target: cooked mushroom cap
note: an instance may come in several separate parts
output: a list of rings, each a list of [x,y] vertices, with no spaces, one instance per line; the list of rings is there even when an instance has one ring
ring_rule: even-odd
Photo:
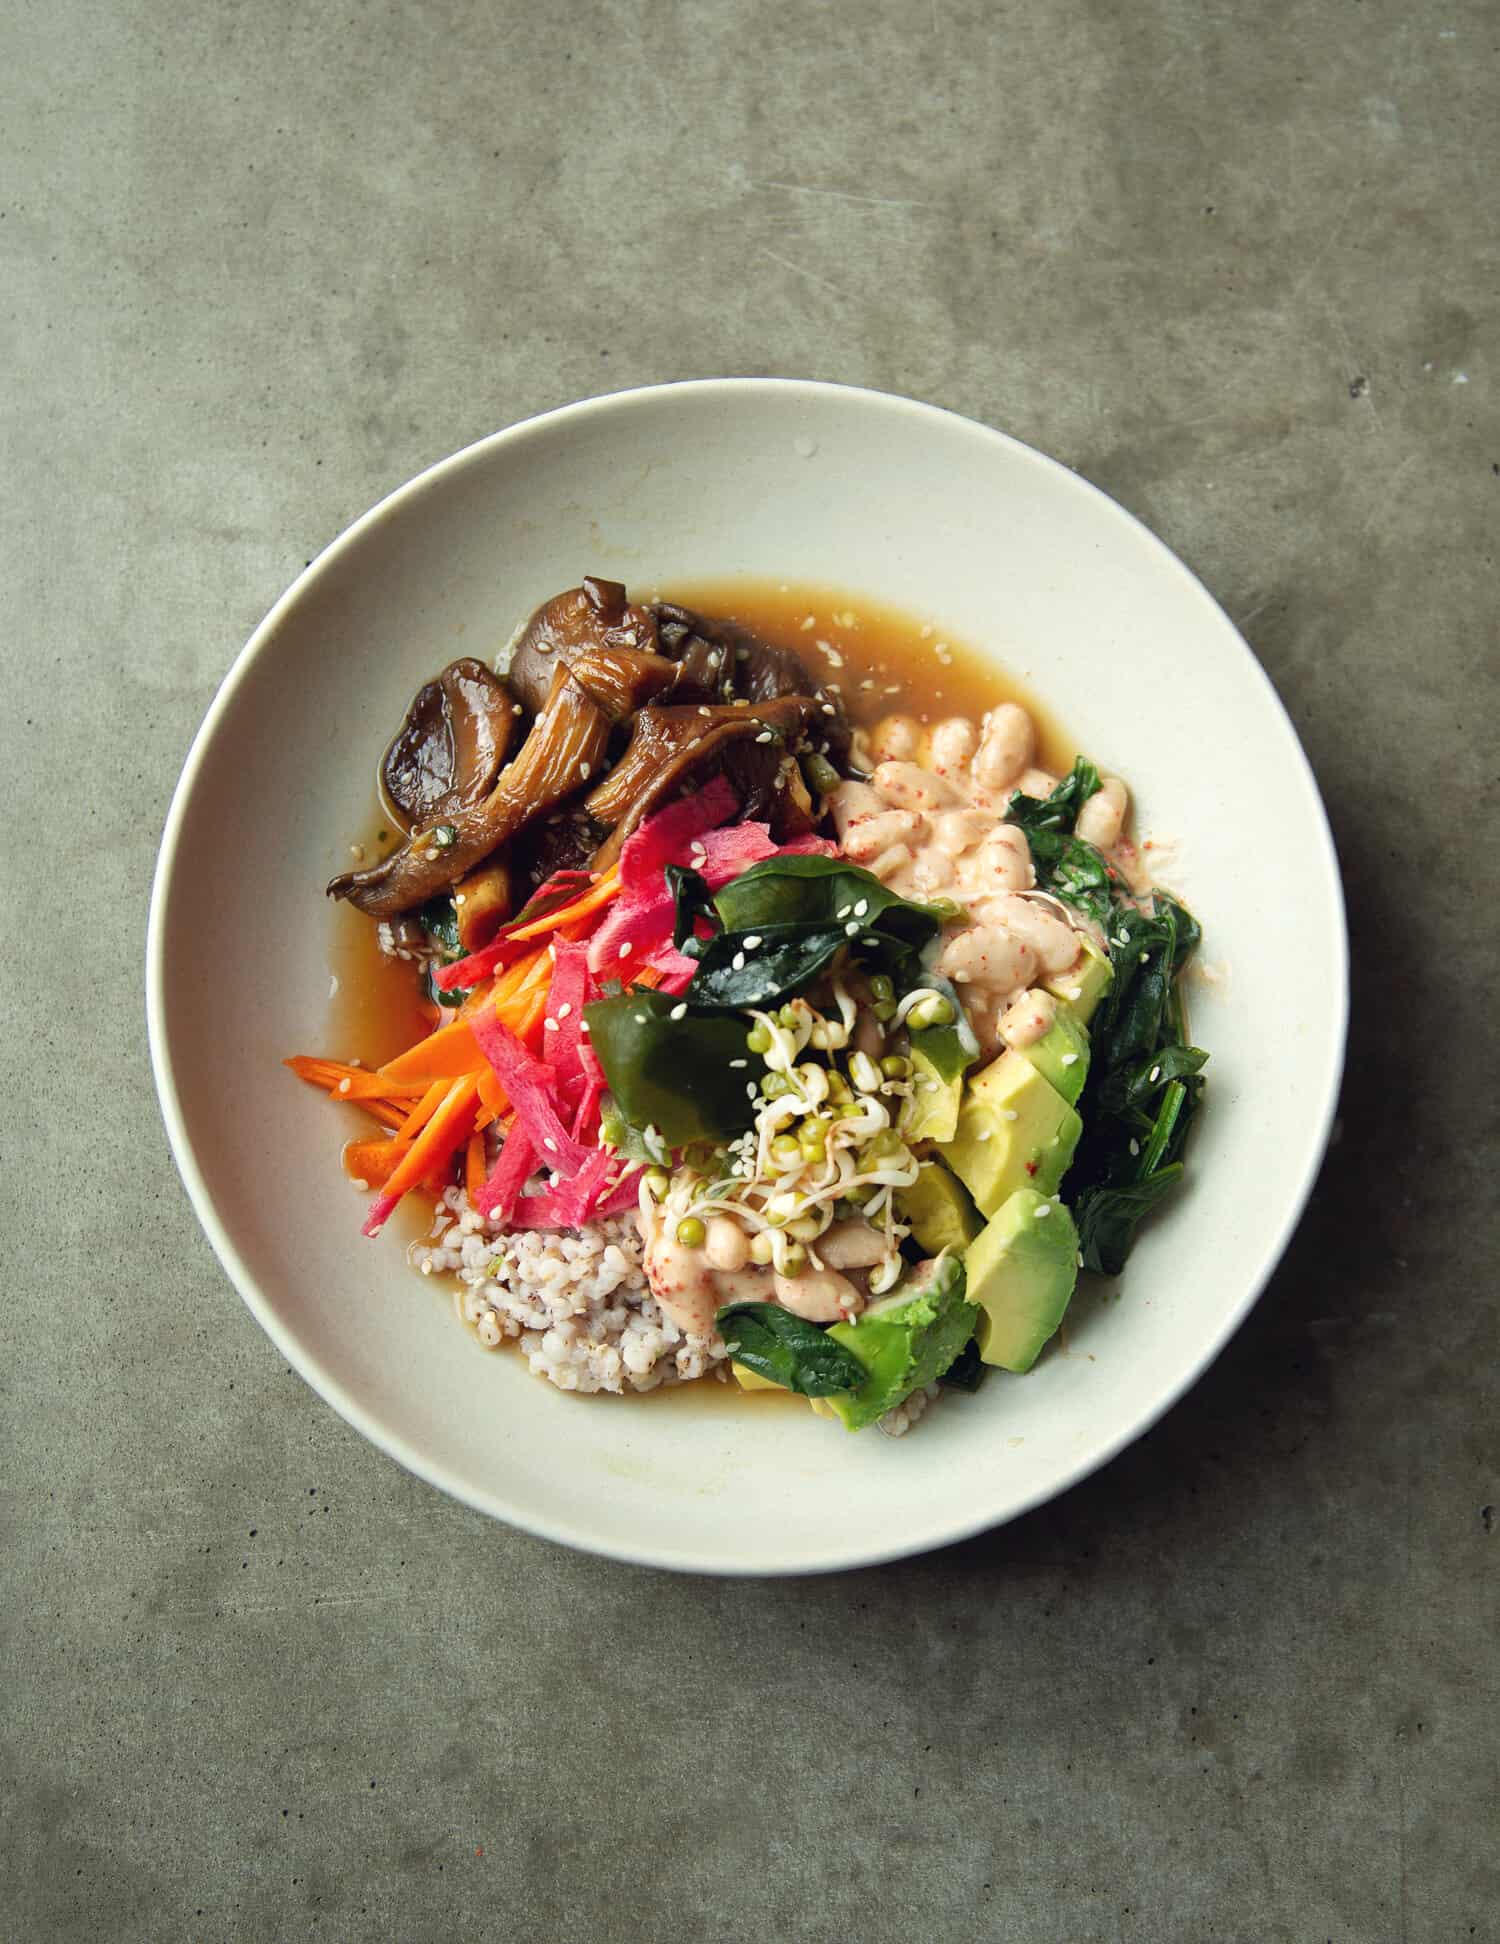
[[[623,584],[586,577],[581,584],[546,601],[530,618],[515,645],[507,673],[512,688],[528,710],[538,711],[545,701],[558,663],[569,665],[580,655],[601,646],[652,653],[658,644],[655,620],[650,610],[628,602]]]
[[[438,678],[419,689],[382,760],[379,779],[391,815],[406,831],[471,807],[489,794],[511,742],[516,722],[511,696],[502,680],[478,660],[463,658],[452,662]]]

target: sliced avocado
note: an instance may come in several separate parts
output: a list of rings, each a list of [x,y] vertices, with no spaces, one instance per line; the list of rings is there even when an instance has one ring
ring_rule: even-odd
[[[1030,1186],[1047,1195],[1056,1191],[1069,1164],[1081,1132],[1080,1117],[1026,1058],[1010,1048],[966,1084],[954,1139],[940,1148],[940,1155],[971,1191],[982,1214],[991,1218],[1015,1189]]]
[[[1089,1065],[1090,1043],[1088,1032],[1069,1003],[1059,1003],[1054,1007],[1052,1024],[1042,1036],[1027,1046],[1017,1049],[1069,1105],[1075,1104],[1083,1088]]]
[[[941,1142],[950,1140],[955,1132],[963,1089],[963,1074],[945,1080],[923,1052],[913,1046],[914,1090],[910,1122],[904,1131],[909,1142],[923,1139]]]
[[[915,1269],[893,1293],[871,1305],[852,1323],[833,1324],[828,1333],[864,1364],[870,1375],[858,1389],[837,1393],[825,1399],[851,1432],[870,1424],[946,1371],[973,1334],[978,1316],[974,1306],[965,1299],[965,1268],[956,1256],[944,1255]]]
[[[961,1255],[983,1226],[966,1189],[941,1161],[929,1160],[920,1164],[917,1180],[909,1187],[895,1189],[893,1196],[897,1218],[909,1226],[914,1239],[927,1254],[936,1256],[947,1248]]]
[[[967,1252],[968,1292],[982,1312],[976,1335],[983,1362],[1018,1372],[1028,1371],[1062,1319],[1076,1283],[1078,1236],[1068,1209],[1027,1187],[1014,1192]]]
[[[1112,971],[1108,958],[1089,939],[1084,939],[1082,957],[1068,972],[1046,978],[1044,987],[1064,1006],[1071,1010],[1080,1025],[1087,1025],[1100,1000],[1112,983]]]
[[[737,1362],[731,1362],[731,1370],[740,1389],[747,1392],[780,1391],[787,1395],[782,1386]]]

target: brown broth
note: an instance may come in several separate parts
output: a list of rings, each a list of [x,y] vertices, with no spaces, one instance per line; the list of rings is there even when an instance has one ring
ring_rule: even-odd
[[[913,714],[923,725],[956,713],[977,718],[1004,701],[1016,701],[1029,711],[1037,725],[1039,765],[1059,775],[1074,761],[1075,747],[1046,706],[1021,681],[970,646],[943,634],[910,613],[832,587],[743,580],[719,580],[674,585],[661,595],[707,615],[734,619],[764,638],[803,657],[815,679],[839,690],[852,721],[868,727],[889,713]]]

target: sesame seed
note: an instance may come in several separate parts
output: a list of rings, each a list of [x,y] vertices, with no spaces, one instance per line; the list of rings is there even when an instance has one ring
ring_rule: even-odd
[[[1084,1265],[1084,1258],[1083,1254],[1080,1250],[1076,1256],[1076,1266],[1081,1269]]]
[[[1079,1057],[1077,1053],[1070,1052],[1061,1056],[1061,1063],[1065,1066],[1070,1066],[1076,1063]]]
[[[1144,950],[1139,953],[1139,962],[1145,964],[1149,958],[1149,952]]]
[[[809,614],[801,623],[801,631],[811,631],[816,624],[815,616]]]
[[[643,1025],[648,1023],[648,1016],[644,1013],[639,1013],[634,1016],[635,1022]]]
[[[1035,1210],[1035,1219],[1039,1220],[1051,1215],[1052,1210],[1051,1204],[1044,1203]]]
[[[864,678],[859,685],[862,691],[867,691],[872,690],[877,686],[873,678]]]
[[[758,1090],[754,1082],[746,1084],[746,1093],[748,1098],[754,1100]]]
[[[730,1061],[729,1066],[733,1069],[745,1069],[748,1065],[748,1060],[744,1058],[738,1058]]]
[[[590,762],[584,761],[580,766],[580,779],[586,781],[591,777],[592,766]]]
[[[564,1002],[558,1009],[557,1016],[558,1020],[566,1019],[571,1013],[573,1009],[571,1002]]]
[[[846,905],[836,910],[836,918],[841,921],[848,918],[852,909],[852,905]]]
[[[901,691],[900,685],[888,685],[884,691],[887,696],[898,695]]]
[[[512,707],[512,712],[514,716],[519,716],[524,712],[521,703],[515,703]]]
[[[547,1151],[554,1153],[558,1152],[557,1143],[551,1136],[544,1138],[542,1144]]]
[[[855,921],[851,921],[844,926],[846,936],[853,937],[857,935],[860,929],[859,924]]]
[[[837,710],[834,704],[825,701],[821,706],[823,713],[832,717],[837,714]]]
[[[1160,1065],[1155,1065],[1151,1070],[1149,1077],[1150,1081],[1154,1084],[1160,1077],[1161,1073],[1161,1069]]]
[[[686,1017],[687,1011],[687,1006],[685,1002],[681,1002],[670,1009],[669,1018],[674,1021],[678,1021]]]
[[[703,717],[710,717],[712,713],[711,709],[705,705],[700,705],[698,713]]]
[[[348,1076],[340,1079],[337,1091],[342,1094],[348,1094],[351,1088],[351,1082]]]
[[[590,1032],[590,1026],[586,1019],[580,1021],[579,1031],[582,1036],[588,1036]]]
[[[559,1024],[556,1018],[549,1017],[544,1020],[544,1030],[554,1032],[559,1031]]]
[[[745,937],[744,941],[744,946],[747,951],[753,950],[759,947],[763,941],[761,935],[752,934]]]
[[[985,1128],[979,1131],[976,1138],[980,1142],[986,1142],[992,1138],[993,1129]]]
[[[466,894],[459,892],[454,892],[454,902],[455,906],[462,906],[466,901]]]
[[[769,744],[774,740],[774,736],[770,730],[764,730],[754,738],[758,744]]]
[[[856,918],[863,918],[867,913],[869,908],[867,899],[861,899],[852,906],[853,914]]]
[[[1019,1119],[1018,1110],[1008,1109],[1003,1109],[1001,1115],[1008,1121],[1013,1122]]]
[[[736,953],[731,962],[733,970],[738,971],[743,969],[745,964],[745,953],[742,951]]]
[[[352,1178],[351,1184],[354,1189],[359,1192],[368,1192],[369,1184],[365,1178],[360,1177]]]
[[[1129,1143],[1129,1151],[1132,1156],[1139,1155],[1139,1144],[1137,1140],[1132,1138]]]
[[[626,959],[630,957],[632,948],[629,944],[622,944],[618,950],[618,958],[622,960]]]
[[[1070,988],[1064,988],[1065,995],[1069,1000],[1076,1001],[1080,1000],[1082,996],[1082,990],[1081,986],[1075,986]]]

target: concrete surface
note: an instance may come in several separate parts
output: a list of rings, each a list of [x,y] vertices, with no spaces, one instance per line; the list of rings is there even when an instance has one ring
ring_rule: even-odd
[[[58,3],[0,14],[5,779],[4,1439],[6,1816],[0,1930],[9,1939],[607,1939],[1440,1940],[1500,1937],[1497,1610],[1500,1551],[1492,1042],[1495,704],[1497,14],[1483,4],[919,4],[202,5]],[[1276,1285],[1217,1369],[1149,1438],[1061,1504],[943,1556],[829,1581],[744,1586],[671,1579],[559,1553],[450,1506],[364,1445],[288,1372],[216,1270],[170,1165],[147,1077],[139,968],[148,878],[171,784],[213,688],[255,620],[310,555],[393,483],[486,430],[553,403],[627,383],[722,372],[817,374],[917,394],[1002,426],[1077,465],[1156,527],[1240,619],[1292,709],[1324,784],[1348,871],[1357,982],[1343,1137]]]

